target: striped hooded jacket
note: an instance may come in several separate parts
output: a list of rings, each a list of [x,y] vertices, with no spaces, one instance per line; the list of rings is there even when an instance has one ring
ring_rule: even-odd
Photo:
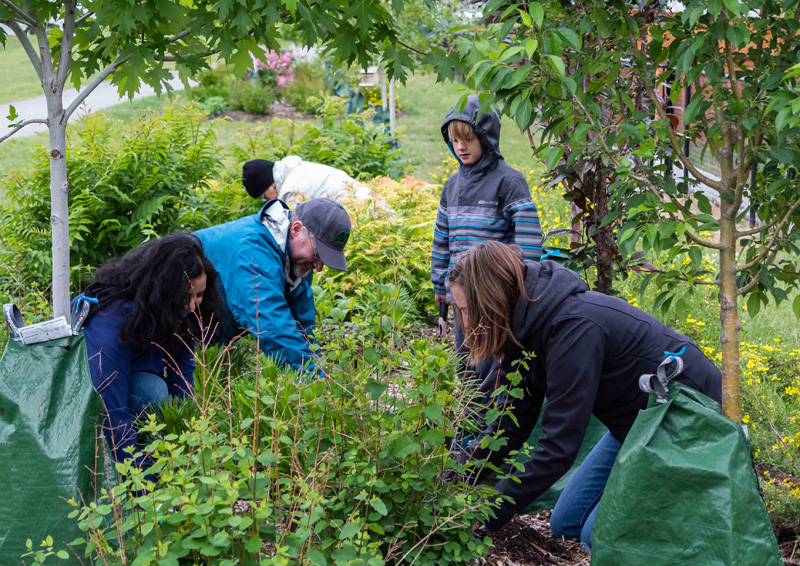
[[[526,260],[538,260],[542,253],[542,233],[535,205],[532,200],[530,190],[523,175],[506,164],[499,151],[500,120],[495,112],[479,114],[480,108],[477,96],[470,96],[463,110],[458,112],[455,105],[449,112],[441,129],[445,141],[455,155],[446,129],[450,121],[459,120],[470,123],[481,144],[482,156],[478,163],[471,165],[461,164],[459,170],[446,181],[441,197],[434,232],[431,259],[431,274],[434,290],[437,294],[446,294],[445,282],[447,275],[460,253],[488,240],[517,244],[522,250]]]

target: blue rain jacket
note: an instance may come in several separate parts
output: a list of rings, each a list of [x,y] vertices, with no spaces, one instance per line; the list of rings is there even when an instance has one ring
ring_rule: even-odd
[[[295,368],[316,372],[309,344],[314,343],[315,308],[311,285],[313,272],[300,280],[292,280],[289,274],[289,249],[288,234],[291,212],[283,201],[275,199],[266,203],[259,213],[194,233],[202,242],[206,254],[219,274],[219,280],[225,300],[227,319],[224,323],[226,338],[230,340],[246,331],[257,337],[261,349],[266,355]]]

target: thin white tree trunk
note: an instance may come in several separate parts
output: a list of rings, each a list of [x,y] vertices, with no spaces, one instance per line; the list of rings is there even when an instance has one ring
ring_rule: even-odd
[[[54,318],[65,316],[69,322],[69,305],[70,299],[69,282],[70,274],[69,270],[70,262],[68,200],[69,185],[67,179],[66,148],[66,118],[60,93],[47,95],[50,150],[50,176],[52,259],[52,290]]]

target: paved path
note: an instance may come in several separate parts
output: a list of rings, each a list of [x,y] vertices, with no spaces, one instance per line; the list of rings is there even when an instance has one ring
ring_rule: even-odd
[[[46,103],[44,95],[22,101],[0,104],[0,138],[12,130],[7,126],[8,122],[9,106],[14,106],[20,118],[17,120],[46,119]],[[117,92],[117,87],[106,80],[96,88],[83,102],[82,106],[72,115],[71,120],[75,119],[76,114],[83,112],[93,112],[128,101],[127,97],[120,98]],[[11,138],[27,136],[32,136],[38,133],[47,131],[47,126],[43,124],[31,124],[19,131]],[[75,88],[64,89],[63,101],[65,109],[79,93]],[[148,85],[142,84],[139,91],[134,98],[136,99],[154,96],[156,92]],[[174,90],[183,90],[183,85],[178,78],[168,81]]]

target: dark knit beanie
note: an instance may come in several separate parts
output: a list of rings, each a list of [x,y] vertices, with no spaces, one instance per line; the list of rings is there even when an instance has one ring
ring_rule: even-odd
[[[249,195],[254,198],[260,198],[263,193],[274,183],[273,172],[274,162],[263,159],[255,159],[244,163],[242,173],[242,182]]]

